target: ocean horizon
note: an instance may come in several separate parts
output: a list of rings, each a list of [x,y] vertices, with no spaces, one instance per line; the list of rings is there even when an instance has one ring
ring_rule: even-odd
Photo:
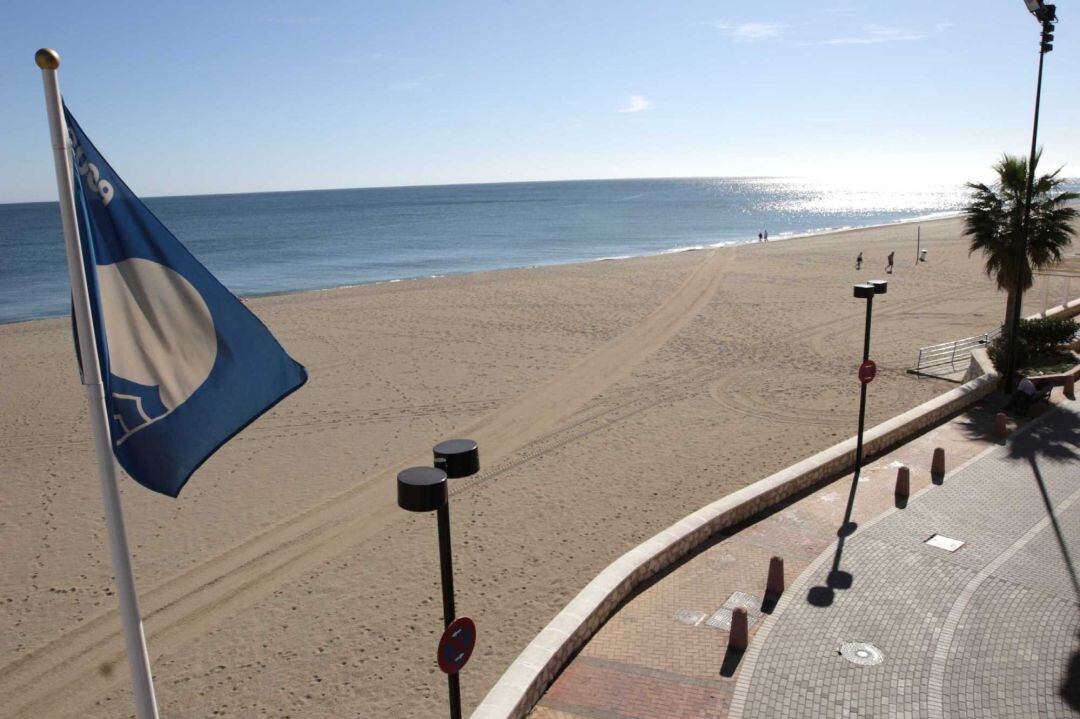
[[[750,177],[555,181],[297,191],[143,198],[147,205],[209,270],[237,295],[256,296],[504,269],[623,258],[754,242],[767,230],[770,240],[850,228],[942,217],[960,210],[967,196],[964,185],[857,186],[789,178]],[[64,249],[57,202],[0,204],[0,324],[66,315],[69,305]]]

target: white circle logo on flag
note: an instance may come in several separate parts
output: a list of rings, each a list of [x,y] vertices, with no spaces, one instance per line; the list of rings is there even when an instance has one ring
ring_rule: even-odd
[[[213,368],[217,354],[216,330],[209,309],[197,290],[181,275],[168,267],[146,259],[136,258],[96,267],[111,374],[147,387],[156,387],[162,404],[170,412],[187,400],[205,381]]]

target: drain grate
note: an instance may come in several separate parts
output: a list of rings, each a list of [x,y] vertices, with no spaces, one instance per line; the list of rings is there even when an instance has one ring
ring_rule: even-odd
[[[748,628],[752,627],[763,615],[760,609],[761,600],[750,594],[743,592],[735,592],[725,602],[704,624],[713,628],[729,631],[731,627],[732,613],[735,608],[742,608],[746,610]]]
[[[698,625],[707,615],[703,612],[687,609],[680,609],[675,612],[674,618],[681,623],[693,626]]]
[[[849,642],[841,645],[839,652],[842,657],[854,664],[861,666],[871,666],[879,664],[884,660],[884,656],[880,649],[870,643],[860,642]]]

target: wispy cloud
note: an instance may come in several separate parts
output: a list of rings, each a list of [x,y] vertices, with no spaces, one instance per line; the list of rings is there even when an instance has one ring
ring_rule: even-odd
[[[943,22],[935,24],[935,29],[937,32],[941,32],[949,28],[954,26],[954,23],[950,22]]]
[[[418,88],[423,84],[418,80],[408,80],[404,81],[400,81],[391,83],[390,88],[395,91],[402,92],[407,92]]]
[[[860,34],[832,38],[823,41],[819,44],[832,45],[864,45],[903,41],[914,41],[924,39],[926,35],[919,33],[900,29],[877,26],[867,26]]]
[[[753,22],[737,24],[722,22],[714,22],[713,26],[732,39],[737,42],[752,42],[779,36],[784,26],[776,23],[762,22]]]
[[[636,113],[651,109],[656,105],[653,102],[640,95],[630,96],[627,106],[618,109],[618,112],[623,113]]]

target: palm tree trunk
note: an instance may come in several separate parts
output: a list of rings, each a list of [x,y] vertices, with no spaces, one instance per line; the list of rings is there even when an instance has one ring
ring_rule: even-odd
[[[1003,330],[1003,334],[1008,335],[1011,331],[1014,311],[1015,291],[1010,289],[1007,294],[1007,303],[1005,319]]]

